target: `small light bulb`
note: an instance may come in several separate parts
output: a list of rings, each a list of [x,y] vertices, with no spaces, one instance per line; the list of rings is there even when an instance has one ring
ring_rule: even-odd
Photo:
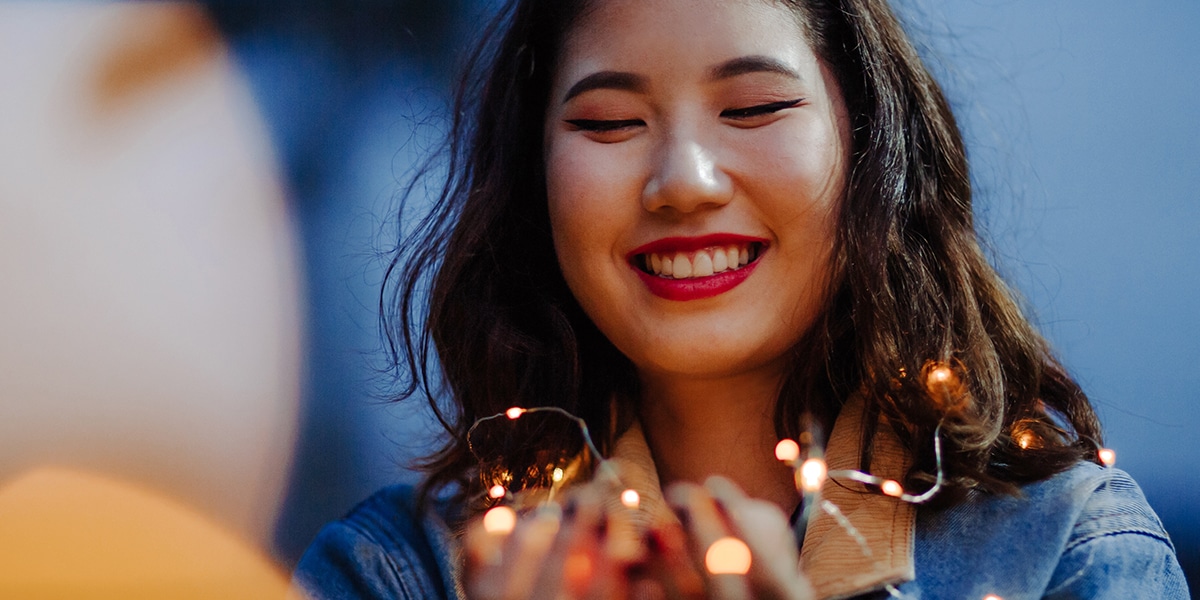
[[[953,376],[953,372],[947,366],[938,366],[930,371],[928,378],[928,382],[931,384],[941,384],[950,381]]]
[[[506,410],[505,414],[510,420],[515,420],[527,411],[522,408],[514,406]]]
[[[775,448],[775,455],[777,459],[783,462],[789,463],[797,460],[800,454],[800,447],[794,440],[788,439],[784,439],[779,441]]]
[[[708,571],[713,574],[727,574],[744,575],[749,571],[751,564],[751,554],[747,545],[742,541],[732,537],[726,537],[716,540],[707,550],[705,556],[705,564]]]
[[[559,482],[563,480],[564,476],[564,472],[562,468],[555,467],[552,472],[552,480],[555,482]]]
[[[819,458],[810,458],[805,461],[801,468],[801,486],[804,492],[811,493],[819,491],[827,475],[827,466],[824,460]]]
[[[486,512],[483,519],[483,524],[485,531],[491,534],[506,535],[512,532],[515,527],[517,518],[515,511],[511,508],[507,506],[496,506]]]
[[[590,582],[593,572],[593,566],[591,558],[585,553],[580,551],[576,551],[569,554],[565,560],[563,566],[564,578],[569,585],[576,588],[582,588]]]
[[[489,497],[494,499],[498,499],[503,498],[506,494],[506,488],[502,485],[498,484],[491,487],[488,493]]]
[[[622,492],[620,497],[623,505],[629,508],[634,509],[638,508],[640,501],[640,497],[637,491],[631,489],[627,489]]]
[[[881,491],[886,495],[894,497],[900,497],[903,493],[903,488],[897,481],[891,480],[885,480],[881,485]]]
[[[1026,430],[1017,434],[1017,444],[1023,449],[1027,449],[1033,444],[1034,434],[1030,431]]]
[[[1107,467],[1115,465],[1116,455],[1114,450],[1107,448],[1103,448],[1098,451],[1098,457],[1102,464]]]

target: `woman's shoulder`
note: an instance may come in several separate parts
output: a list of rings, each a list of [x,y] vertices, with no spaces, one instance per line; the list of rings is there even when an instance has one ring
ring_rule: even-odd
[[[1082,462],[1047,479],[1024,485],[1017,496],[974,493],[958,504],[946,509],[920,511],[917,524],[915,554],[918,582],[925,579],[975,586],[961,591],[968,595],[1011,597],[1137,597],[1187,598],[1187,589],[1169,537],[1136,482],[1123,470]],[[974,582],[963,582],[962,573],[979,573]]]
[[[410,485],[396,485],[382,489],[358,505],[344,517],[327,525],[320,531],[299,562],[293,575],[293,588],[307,599],[459,598],[456,581],[457,552],[454,537],[446,522],[454,515],[454,508],[448,501],[432,499],[427,507],[420,507],[415,487]]]

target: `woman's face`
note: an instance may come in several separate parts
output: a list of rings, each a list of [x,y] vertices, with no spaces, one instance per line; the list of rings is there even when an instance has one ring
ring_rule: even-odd
[[[554,242],[562,272],[575,297],[600,330],[635,364],[643,376],[720,377],[783,367],[786,353],[816,320],[829,288],[836,208],[843,193],[848,161],[849,129],[845,107],[833,77],[809,47],[795,15],[776,3],[754,0],[601,0],[577,23],[565,42],[546,112],[547,189]]]

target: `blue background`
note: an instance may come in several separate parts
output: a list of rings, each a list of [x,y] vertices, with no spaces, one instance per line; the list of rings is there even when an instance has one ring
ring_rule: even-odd
[[[1139,4],[1102,0],[911,0],[896,3],[923,54],[947,89],[968,141],[980,228],[996,266],[1027,300],[1030,312],[1096,404],[1119,464],[1136,478],[1168,527],[1194,589],[1200,586],[1200,516],[1192,509],[1200,499],[1196,433],[1200,428],[1200,316],[1200,112],[1194,107],[1200,96],[1200,2],[1168,0]],[[307,281],[307,367],[299,440],[287,499],[276,527],[274,555],[286,564],[293,563],[317,529],[380,486],[414,477],[405,462],[422,452],[433,429],[418,403],[389,404],[376,319],[379,281],[399,224],[391,220],[398,191],[416,162],[439,140],[455,62],[489,11],[482,0],[332,2],[305,0],[289,3],[208,2],[251,83],[273,133],[300,225]]]

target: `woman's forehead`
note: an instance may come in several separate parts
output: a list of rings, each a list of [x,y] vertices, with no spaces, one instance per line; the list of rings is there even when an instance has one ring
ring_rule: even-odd
[[[558,64],[560,79],[572,80],[597,71],[614,70],[634,72],[653,69],[694,68],[703,63],[713,68],[726,61],[749,56],[764,56],[799,69],[812,59],[813,54],[806,41],[800,22],[792,10],[780,3],[761,0],[598,0],[578,18],[566,35]]]

